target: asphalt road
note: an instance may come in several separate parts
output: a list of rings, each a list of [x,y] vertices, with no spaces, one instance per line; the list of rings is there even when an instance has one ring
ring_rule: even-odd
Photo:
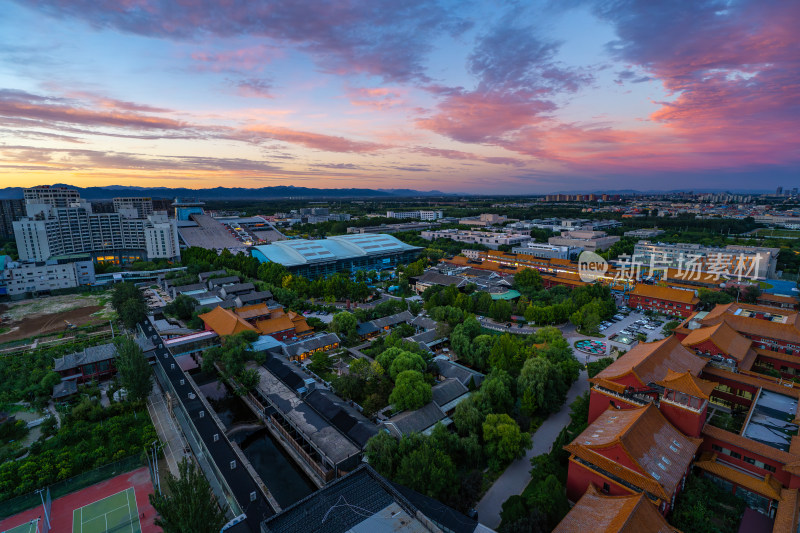
[[[531,458],[538,455],[549,452],[553,443],[562,429],[570,423],[570,404],[579,396],[589,390],[588,375],[584,369],[578,379],[571,387],[568,393],[567,400],[559,411],[549,416],[532,437],[533,445],[522,458],[515,461],[508,467],[487,492],[477,505],[478,516],[479,522],[495,530],[499,525],[502,505],[510,496],[521,494],[530,481]]]

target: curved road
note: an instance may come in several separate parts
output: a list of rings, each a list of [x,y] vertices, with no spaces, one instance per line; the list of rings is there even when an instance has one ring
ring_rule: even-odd
[[[550,415],[532,436],[533,445],[531,449],[526,452],[525,456],[511,463],[501,476],[493,484],[476,506],[480,523],[495,530],[500,525],[501,519],[502,504],[510,497],[514,495],[520,495],[530,481],[531,458],[550,451],[553,443],[563,428],[570,423],[570,405],[576,398],[589,390],[588,375],[584,368],[577,381],[571,386],[568,392],[566,401],[559,411]],[[574,326],[562,326],[562,332],[571,346],[577,339],[590,338],[576,333]],[[581,363],[586,363],[585,354],[576,351],[576,356]],[[600,357],[590,356],[590,360]]]

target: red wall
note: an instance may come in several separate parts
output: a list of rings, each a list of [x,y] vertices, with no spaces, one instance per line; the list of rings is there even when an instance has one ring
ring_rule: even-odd
[[[679,315],[685,318],[691,315],[695,310],[695,306],[689,305],[689,309],[685,308],[687,304],[658,299],[650,297],[643,297],[632,293],[629,297],[629,306],[634,308],[639,307],[674,315]],[[651,302],[644,302],[647,298]]]
[[[706,404],[700,414],[690,410],[681,408],[673,404],[662,401],[659,405],[660,412],[677,428],[684,434],[693,437],[699,437],[706,420],[708,404]]]
[[[713,355],[723,355],[727,356],[728,354],[722,350],[712,342],[709,340],[690,346],[691,349],[699,350],[704,353],[707,352]]]
[[[641,407],[640,405],[626,402],[615,396],[611,396],[592,388],[590,394],[590,405],[588,417],[588,424],[590,424],[599,417],[608,408],[612,400],[616,406],[622,409],[629,409]]]
[[[703,435],[703,441],[697,454],[708,451],[708,452],[717,453],[720,460],[762,477],[769,473],[785,486],[790,485],[790,481],[794,482],[794,486],[800,486],[800,478],[784,471],[782,463],[736,446],[721,440]],[[742,459],[737,459],[729,455],[718,452],[712,449],[712,443],[738,453],[744,458],[745,456],[753,458],[775,467],[777,471],[773,473],[746,462]]]

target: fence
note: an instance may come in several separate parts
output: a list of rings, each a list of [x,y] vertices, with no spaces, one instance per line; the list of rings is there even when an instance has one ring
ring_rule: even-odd
[[[53,500],[67,494],[78,491],[99,482],[104,481],[118,475],[137,469],[145,464],[141,455],[137,454],[72,477],[55,483],[49,486],[50,494]],[[32,492],[11,499],[0,502],[0,519],[6,518],[42,504],[42,499],[39,493]]]

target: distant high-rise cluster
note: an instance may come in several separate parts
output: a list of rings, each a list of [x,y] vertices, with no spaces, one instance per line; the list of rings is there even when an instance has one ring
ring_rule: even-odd
[[[25,216],[14,222],[13,227],[20,260],[44,261],[54,257],[71,256],[77,254],[89,254],[93,260],[122,264],[145,259],[177,259],[180,255],[176,221],[168,219],[166,213],[153,211],[152,201],[148,198],[114,198],[114,213],[96,213],[89,202],[81,199],[78,190],[66,188],[41,186],[24,190],[25,206]]]

